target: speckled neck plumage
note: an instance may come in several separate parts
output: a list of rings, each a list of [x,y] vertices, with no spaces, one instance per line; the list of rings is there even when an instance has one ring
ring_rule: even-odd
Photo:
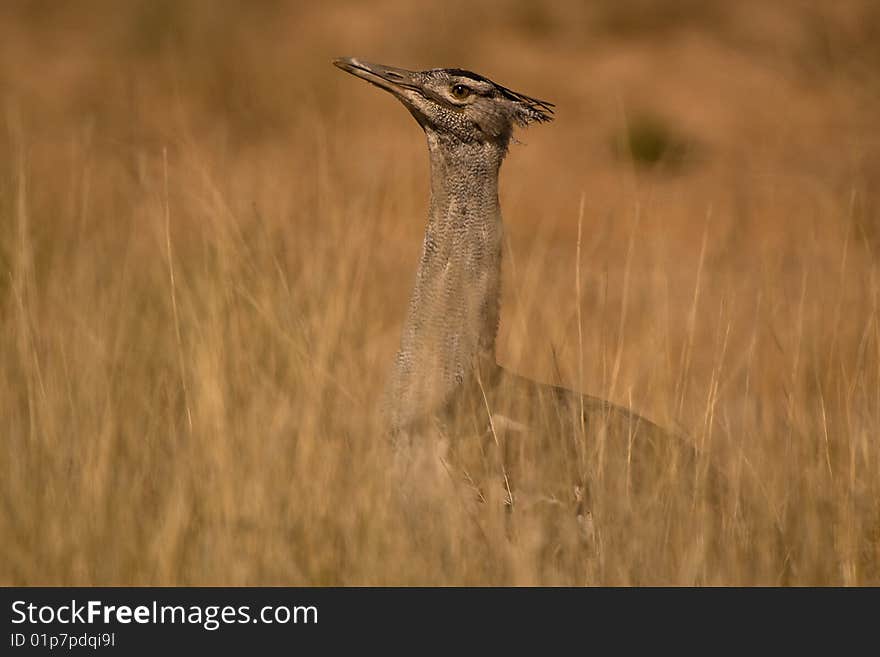
[[[386,411],[392,428],[399,429],[426,415],[440,410],[452,397],[456,388],[473,376],[478,360],[494,363],[499,310],[502,227],[498,196],[498,174],[507,146],[506,142],[466,142],[426,129],[431,164],[431,197],[421,259],[403,330],[400,348],[387,390]]]

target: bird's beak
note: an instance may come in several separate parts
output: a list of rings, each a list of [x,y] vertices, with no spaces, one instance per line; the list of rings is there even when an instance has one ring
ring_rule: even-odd
[[[407,70],[383,65],[369,63],[353,58],[339,58],[332,61],[335,66],[349,73],[401,97],[403,89],[421,90],[417,82],[415,73]]]

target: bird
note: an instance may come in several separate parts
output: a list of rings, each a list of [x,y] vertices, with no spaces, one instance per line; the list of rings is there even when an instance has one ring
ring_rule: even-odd
[[[600,507],[615,509],[615,522],[621,522],[620,508],[641,506],[641,513],[655,513],[671,487],[689,491],[680,499],[691,500],[702,471],[694,444],[627,408],[556,385],[540,383],[511,372],[496,361],[496,340],[499,328],[503,223],[499,199],[499,172],[517,128],[553,121],[555,104],[510,89],[479,74],[455,67],[413,71],[347,57],[333,60],[336,67],[391,94],[404,105],[425,133],[430,161],[430,199],[422,249],[397,353],[386,390],[384,408],[389,432],[402,442],[419,440],[432,425],[447,435],[479,435],[495,446],[503,472],[508,504],[513,505],[519,491],[538,485],[551,490],[544,498],[573,504],[582,517]]]

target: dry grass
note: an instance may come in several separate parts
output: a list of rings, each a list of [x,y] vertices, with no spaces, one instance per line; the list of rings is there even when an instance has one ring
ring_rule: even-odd
[[[880,216],[878,210],[880,85],[876,3],[669,2],[669,12],[646,11],[644,2],[572,3],[440,3],[427,9],[396,0],[299,7],[295,3],[119,2],[92,0],[64,10],[48,2],[6,2],[0,13],[0,487],[3,584],[530,584],[695,583],[880,584]],[[420,512],[403,503],[390,474],[392,455],[372,412],[393,353],[420,242],[427,190],[425,147],[416,125],[392,100],[331,68],[329,58],[347,53],[403,66],[463,65],[559,105],[558,122],[521,135],[501,176],[508,239],[499,359],[517,371],[603,395],[689,433],[735,481],[757,482],[762,519],[785,527],[781,551],[773,531],[738,534],[719,559],[680,537],[634,551],[653,529],[598,527],[602,546],[577,551],[566,532],[509,516],[493,496],[475,509],[455,496],[435,494]],[[643,159],[631,134],[649,116],[654,155]],[[667,166],[655,141],[685,144]],[[580,269],[576,263],[579,202],[585,198]]]

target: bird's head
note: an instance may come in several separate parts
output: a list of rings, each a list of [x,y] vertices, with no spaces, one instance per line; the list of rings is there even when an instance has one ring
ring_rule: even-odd
[[[424,129],[444,138],[465,143],[491,143],[506,148],[514,126],[524,126],[536,122],[547,122],[553,119],[553,104],[512,91],[480,75],[460,69],[437,69],[414,71],[369,63],[353,58],[342,58],[333,61],[336,66],[393,94],[403,103]]]

